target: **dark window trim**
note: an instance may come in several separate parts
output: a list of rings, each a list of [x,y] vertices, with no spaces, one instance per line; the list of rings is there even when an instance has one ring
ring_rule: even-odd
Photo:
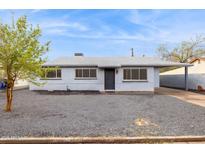
[[[46,72],[44,78],[39,79],[42,80],[62,80],[62,70],[61,68],[57,68],[55,71],[56,73],[56,77],[47,77],[47,73]],[[58,75],[57,71],[60,70],[61,72],[61,76],[60,74],[61,77],[57,77]]]
[[[75,78],[73,79],[78,80],[97,80],[97,68],[76,68],[75,71]],[[84,69],[88,69],[89,71],[89,77],[83,77],[83,71]],[[76,71],[78,70],[82,70],[82,77],[76,77]],[[95,70],[96,72],[96,77],[90,77],[90,70]]]

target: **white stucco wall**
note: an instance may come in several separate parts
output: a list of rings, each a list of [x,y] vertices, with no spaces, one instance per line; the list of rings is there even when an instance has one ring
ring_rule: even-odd
[[[180,74],[177,74],[173,75],[160,75],[160,82],[161,86],[164,86],[176,88],[185,88],[185,79],[184,75]],[[188,88],[191,89],[196,90],[199,85],[203,87],[204,89],[205,87],[205,74],[189,74],[188,77]]]
[[[75,77],[75,68],[63,68],[61,69],[62,75],[61,73],[62,78],[59,80],[39,80],[39,81],[44,83],[45,84],[41,86],[37,86],[30,84],[30,90],[47,90],[51,91],[56,90],[68,90],[66,89],[73,90],[98,90],[102,91],[104,88],[104,71],[101,69],[97,69],[97,80],[76,80]]]
[[[196,90],[199,85],[203,87],[205,90],[205,62],[203,61],[199,62],[201,63],[196,62],[192,64],[195,65],[188,68],[188,88],[191,89]],[[184,67],[165,72],[160,74],[160,85],[163,86],[178,88],[184,88],[185,86]]]
[[[68,90],[66,89],[75,90],[93,90],[104,91],[104,69],[97,69],[97,80],[75,80],[75,68],[62,68],[62,79],[60,80],[38,80],[45,83],[43,86],[37,86],[30,84],[30,90],[47,90],[51,91],[56,90]],[[147,71],[148,79],[147,81],[139,81],[135,82],[127,81],[123,81],[123,68],[118,68],[115,74],[115,90],[118,91],[153,91],[154,87],[158,87],[159,83],[158,69],[154,69],[153,67],[147,67]]]
[[[155,88],[159,88],[160,86],[160,79],[159,81],[160,69],[158,68],[154,68],[154,86]]]

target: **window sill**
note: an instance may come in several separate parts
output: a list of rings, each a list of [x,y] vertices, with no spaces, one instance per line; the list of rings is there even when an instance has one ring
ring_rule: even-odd
[[[62,78],[41,78],[43,79],[39,79],[42,80],[62,80]]]
[[[97,78],[75,78],[75,80],[97,80]]]
[[[148,80],[123,80],[123,82],[148,82]]]

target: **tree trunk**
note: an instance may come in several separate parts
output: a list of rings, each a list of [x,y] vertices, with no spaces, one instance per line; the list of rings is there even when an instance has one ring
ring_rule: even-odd
[[[13,93],[14,81],[8,81],[6,92],[7,97],[7,101],[5,111],[7,112],[11,112],[12,106]]]

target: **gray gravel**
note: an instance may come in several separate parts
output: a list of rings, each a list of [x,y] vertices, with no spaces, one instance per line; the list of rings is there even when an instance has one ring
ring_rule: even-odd
[[[37,92],[33,92],[26,90],[19,90],[14,93],[14,108],[13,112],[9,113],[4,112],[3,109],[5,101],[5,94],[0,93],[0,137],[8,137],[51,136],[156,136],[179,135],[205,135],[205,108],[188,103],[182,101],[172,97],[161,95],[101,95],[97,94],[93,95],[57,95],[41,94]]]

